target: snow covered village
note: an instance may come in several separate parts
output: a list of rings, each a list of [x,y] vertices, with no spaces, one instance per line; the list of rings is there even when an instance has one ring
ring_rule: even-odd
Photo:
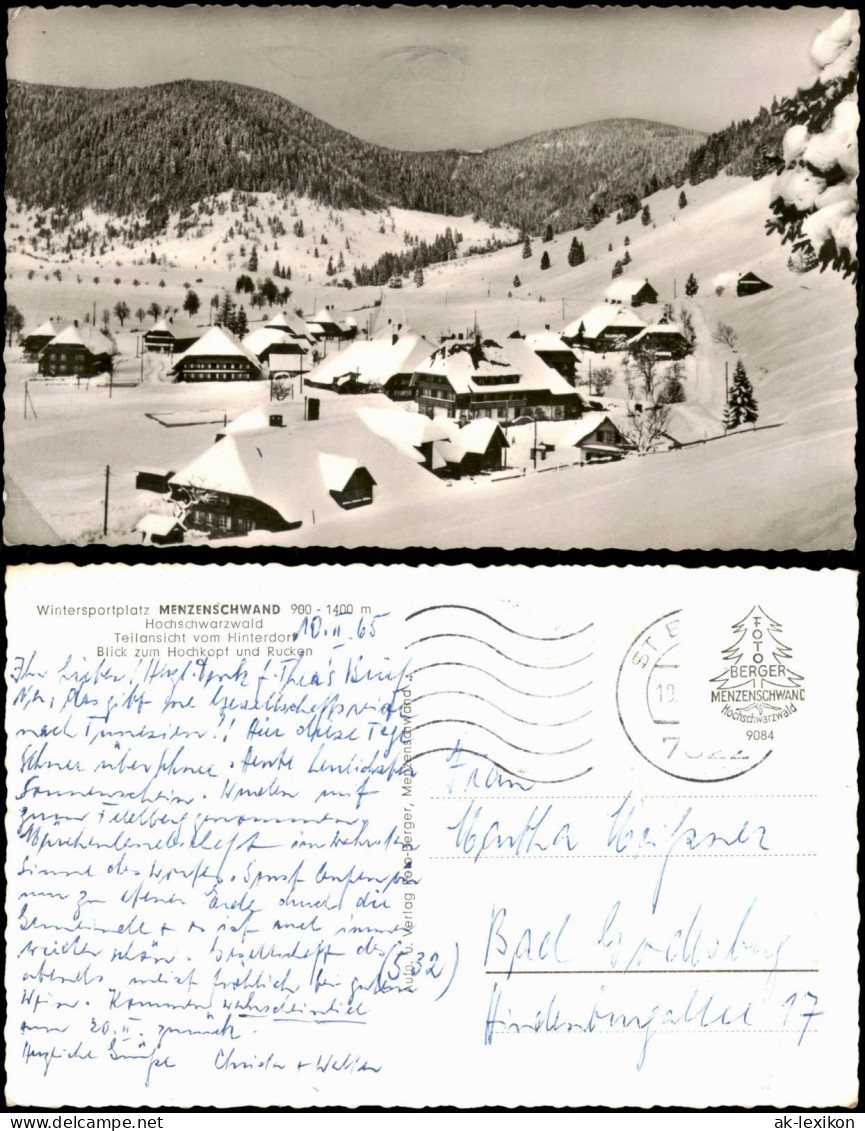
[[[799,77],[715,132],[642,119],[636,96],[629,113],[548,131],[494,147],[371,144],[270,93],[213,76],[119,89],[48,85],[16,74],[16,40],[11,40],[5,342],[5,539],[8,544],[197,545],[835,549],[852,547],[854,507],[858,14],[821,8],[827,18],[792,61]]]

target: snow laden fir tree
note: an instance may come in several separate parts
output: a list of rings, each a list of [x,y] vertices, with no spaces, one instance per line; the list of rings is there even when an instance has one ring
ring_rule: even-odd
[[[724,415],[724,425],[725,429],[735,428],[742,424],[755,423],[758,417],[758,409],[752,386],[743,363],[740,358],[736,364],[733,375],[733,382],[728,397]]]
[[[859,274],[856,238],[858,199],[858,138],[859,114],[857,100],[859,37],[859,13],[849,9],[815,39],[810,55],[818,71],[815,83],[783,102],[778,113],[790,124],[783,141],[783,170],[776,183],[771,208],[775,218],[766,222],[767,231],[781,233],[784,242],[791,242],[797,259],[791,257],[793,269],[805,271],[819,264],[822,271],[829,265],[856,280]]]
[[[793,657],[792,649],[781,639],[782,625],[758,606],[754,606],[745,617],[732,626],[736,639],[722,651],[723,660],[727,665],[726,669],[710,681],[716,686],[711,692],[712,703],[723,703],[722,714],[739,722],[769,724],[795,713],[797,701],[804,701],[803,677],[789,668],[786,662]]]

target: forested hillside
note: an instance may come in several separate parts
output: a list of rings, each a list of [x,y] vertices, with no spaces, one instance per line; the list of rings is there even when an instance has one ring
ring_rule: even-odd
[[[336,208],[383,208],[391,205],[447,215],[473,214],[495,225],[507,224],[537,234],[550,222],[556,231],[591,225],[620,208],[633,212],[634,202],[667,185],[710,176],[729,164],[735,173],[756,173],[755,153],[781,130],[765,109],[754,123],[741,123],[711,137],[667,125],[632,119],[609,120],[541,134],[477,154],[398,151],[364,142],[324,122],[275,94],[225,82],[187,80],[149,87],[101,90],[9,83],[7,193],[25,205],[54,211],[53,226],[61,226],[87,206],[117,216],[146,216],[145,233],[163,230],[171,212],[183,212],[193,203],[229,190],[287,192],[307,196]]]

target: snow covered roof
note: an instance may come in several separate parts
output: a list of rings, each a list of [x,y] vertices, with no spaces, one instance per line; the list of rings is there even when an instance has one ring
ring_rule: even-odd
[[[53,338],[49,345],[64,345],[85,347],[85,342],[77,326],[71,324]]]
[[[481,352],[472,354],[472,342],[461,340],[445,342],[423,361],[416,365],[414,371],[416,380],[426,375],[445,377],[456,394],[490,392],[491,385],[483,382],[484,377],[505,377],[507,386],[523,389],[544,390],[558,394],[573,394],[574,390],[561,375],[546,365],[526,342],[520,339],[507,339],[503,346],[486,343]]]
[[[640,279],[632,278],[620,278],[613,281],[608,287],[605,294],[608,301],[629,303],[642,287],[650,285],[647,278]]]
[[[175,366],[185,359],[204,356],[229,357],[243,357],[260,370],[261,366],[258,359],[250,349],[239,341],[235,335],[222,326],[212,326],[184,352],[175,359]]]
[[[88,330],[85,336],[85,342],[88,348],[94,355],[98,356],[102,354],[110,354],[114,352],[114,344],[110,339],[92,326]]]
[[[323,307],[313,315],[309,322],[322,326],[327,325],[339,325],[340,321],[337,315],[333,312],[327,309],[327,307]]]
[[[229,435],[213,444],[174,477],[173,483],[258,499],[278,512],[287,522],[309,520],[312,509],[319,518],[342,513],[330,495],[335,456],[367,469],[377,485],[376,503],[407,499],[419,491],[439,490],[443,486],[422,467],[375,434],[354,413],[344,418],[301,423],[292,428],[276,428],[263,432]],[[321,455],[329,457],[322,466]]]
[[[291,346],[295,348],[304,349],[298,339],[288,332],[268,327],[261,327],[249,333],[242,341],[242,345],[260,358],[268,350],[275,346]]]
[[[357,410],[358,416],[371,430],[382,438],[404,444],[414,448],[431,441],[446,439],[450,433],[442,426],[442,422],[431,419],[423,413],[409,412],[396,406],[392,409],[383,409],[361,408]]]
[[[46,337],[53,338],[59,333],[53,322],[49,319],[25,336],[25,338],[40,337]]]
[[[272,427],[270,423],[270,412],[267,408],[257,407],[242,414],[231,421],[222,429],[222,434],[229,435],[247,433],[258,431],[268,430]],[[274,412],[278,414],[278,408],[273,408]]]
[[[155,323],[146,333],[170,333],[168,322],[165,317],[160,317]]]
[[[526,335],[524,341],[536,352],[572,352],[560,335],[548,330]]]
[[[629,344],[634,345],[644,340],[649,336],[677,336],[683,339],[686,337],[680,324],[675,322],[662,323],[658,322],[649,325],[637,335],[632,338]]]
[[[568,324],[562,332],[563,336],[577,338],[581,329],[585,337],[591,339],[598,337],[604,330],[614,328],[642,330],[647,324],[631,309],[607,306],[596,306]]]
[[[136,531],[152,535],[168,535],[181,522],[175,515],[155,512],[149,512],[143,516],[136,525]]]
[[[623,428],[607,413],[594,411],[584,413],[584,414],[565,435],[560,442],[563,447],[571,447],[577,445],[604,423],[610,424],[621,433]]]
[[[282,312],[266,321],[264,328],[279,330],[290,333],[293,337],[310,340],[310,333],[307,325],[298,315]]]
[[[338,383],[341,378],[356,374],[356,379],[363,384],[383,384],[391,377],[398,373],[412,373],[417,365],[433,352],[434,346],[417,334],[406,334],[395,343],[388,338],[379,338],[368,341],[355,341],[346,348],[325,358],[309,375],[312,380],[324,384]]]
[[[453,419],[443,417],[439,422],[447,433],[449,444],[436,446],[449,462],[458,462],[466,453],[481,454],[486,452],[496,432],[501,433],[503,446],[508,447],[508,442],[498,423],[490,418],[480,417],[471,421],[462,427]]]
[[[328,490],[338,492],[343,491],[357,469],[362,466],[358,460],[348,457],[323,452],[318,455],[318,460],[322,478]]]

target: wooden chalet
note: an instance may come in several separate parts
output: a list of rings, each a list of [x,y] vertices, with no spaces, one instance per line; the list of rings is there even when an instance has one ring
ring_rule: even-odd
[[[180,505],[183,527],[215,537],[238,537],[255,530],[278,532],[338,517],[340,513],[371,505],[380,498],[390,502],[426,491],[437,492],[443,488],[423,467],[419,452],[399,450],[369,429],[355,414],[285,427],[280,413],[267,416],[258,408],[238,418],[206,450],[168,481],[169,497]]]
[[[570,345],[595,352],[604,353],[625,348],[630,340],[646,329],[647,325],[635,312],[624,307],[607,305],[593,308],[567,325],[561,335],[564,341]]]
[[[636,307],[645,304],[654,304],[658,302],[658,293],[647,279],[618,278],[613,281],[605,292],[605,300],[610,303],[617,303]]]
[[[47,320],[30,333],[24,337],[22,343],[25,361],[36,361],[41,350],[58,335],[59,331],[52,320]]]
[[[573,386],[576,382],[576,370],[577,358],[574,352],[563,339],[561,335],[553,333],[548,325],[543,332],[531,333],[525,336],[525,342],[544,363],[555,370]]]
[[[189,349],[201,335],[201,330],[189,323],[175,323],[172,319],[160,318],[154,324],[143,336],[144,347],[147,352],[168,353],[181,353]]]
[[[680,359],[692,352],[692,346],[684,334],[680,325],[672,323],[658,323],[647,326],[644,330],[629,340],[627,348],[633,352],[641,350],[648,350],[656,354],[659,358]]]
[[[503,347],[494,341],[476,339],[453,339],[445,341],[425,360],[417,366],[411,380],[411,389],[420,411],[430,416],[466,420],[483,417],[506,421],[528,414],[555,419],[576,418],[582,413],[582,401],[576,391],[558,372],[546,365],[523,340],[507,339]]]
[[[307,321],[307,326],[317,340],[332,340],[339,341],[348,340],[355,337],[357,331],[357,327],[353,320],[340,319],[335,313],[332,306],[324,306],[314,316]]]
[[[89,327],[83,334],[75,322],[52,339],[38,354],[38,372],[42,375],[51,377],[58,376],[91,377],[111,370],[114,351],[113,343],[96,329]]]
[[[595,462],[622,459],[633,446],[619,426],[606,413],[593,411],[584,414],[571,431],[566,434],[560,442],[562,447],[574,447],[578,449],[581,462]]]
[[[441,477],[454,478],[495,472],[506,466],[506,453],[510,445],[500,425],[490,418],[478,418],[462,426],[451,420],[441,421],[447,431],[448,439],[434,442],[434,450],[440,458],[435,469]]]
[[[291,313],[281,312],[269,318],[264,324],[264,329],[281,331],[299,342],[306,348],[311,348],[317,339],[313,334],[306,322],[298,316]]]
[[[743,297],[761,292],[772,288],[772,285],[758,276],[751,270],[740,275],[737,280],[736,289],[737,296]]]
[[[310,347],[302,340],[285,331],[273,328],[263,327],[250,332],[242,341],[242,345],[256,356],[260,362],[267,364],[270,372],[302,373],[310,367],[307,358]]]
[[[178,382],[255,380],[262,377],[262,367],[257,357],[229,331],[222,326],[214,325],[188,349],[175,359],[172,372]]]
[[[439,471],[444,463],[435,453],[435,442],[449,439],[451,432],[443,421],[430,419],[426,414],[395,408],[378,409],[365,407],[358,409],[358,416],[369,429],[415,460],[418,452],[422,460],[422,466],[431,471]]]

